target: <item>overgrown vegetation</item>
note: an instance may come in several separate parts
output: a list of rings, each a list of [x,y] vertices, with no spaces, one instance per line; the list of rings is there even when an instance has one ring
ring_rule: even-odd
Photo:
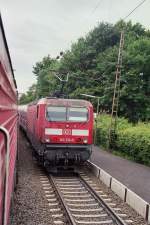
[[[113,150],[115,150],[116,155],[118,153],[117,152],[125,157],[132,159],[136,161],[150,166],[150,123],[145,124],[140,122],[138,124],[134,125],[130,123],[125,119],[123,118],[119,118],[118,120],[118,124],[117,135],[115,141],[114,139],[115,143]],[[110,124],[110,116],[105,114],[101,114],[98,118],[97,130],[97,134],[96,141],[97,139],[97,144],[104,147],[105,148],[107,148],[108,138],[108,132]]]
[[[83,93],[95,95],[101,97],[100,106],[101,110],[109,112],[111,111],[112,98],[115,75],[116,65],[120,35],[120,31],[124,28],[125,32],[125,43],[123,57],[123,64],[121,80],[121,91],[119,111],[119,116],[123,116],[133,122],[137,122],[139,120],[146,121],[150,119],[150,50],[150,31],[146,30],[142,25],[138,23],[133,25],[131,22],[126,23],[122,21],[120,21],[114,25],[107,23],[101,23],[84,37],[79,38],[77,42],[72,44],[71,49],[65,52],[64,53],[61,59],[55,59],[48,56],[43,58],[42,62],[37,62],[33,68],[33,72],[37,78],[37,83],[31,87],[27,93],[21,97],[20,102],[22,104],[27,103],[36,98],[48,95],[55,92],[61,88],[61,83],[54,75],[54,73],[50,70],[54,69],[58,71],[62,74],[62,72],[69,72],[69,81],[64,86],[64,92],[72,98],[81,98],[80,94]],[[96,100],[92,100],[94,105],[96,106]]]

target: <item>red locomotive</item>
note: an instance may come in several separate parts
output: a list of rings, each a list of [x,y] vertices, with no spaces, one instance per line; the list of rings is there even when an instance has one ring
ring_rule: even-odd
[[[17,107],[17,96],[16,83],[14,77],[11,61],[7,44],[3,26],[1,16],[0,14],[0,225],[7,225],[9,222],[9,216],[12,194],[14,185],[15,171],[16,160],[17,150],[17,122],[18,118]]]
[[[22,127],[26,132],[28,137],[33,145],[35,152],[39,160],[43,162],[47,166],[58,167],[64,165],[71,166],[85,161],[90,158],[92,147],[93,125],[93,107],[91,103],[87,101],[83,100],[67,99],[51,98],[47,97],[39,100],[28,105],[28,107],[24,106],[21,106],[20,111],[20,123]]]

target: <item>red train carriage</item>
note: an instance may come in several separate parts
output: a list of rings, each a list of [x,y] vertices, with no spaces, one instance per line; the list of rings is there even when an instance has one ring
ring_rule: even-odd
[[[56,166],[65,165],[69,166],[73,165],[78,164],[85,161],[90,158],[92,146],[93,126],[93,108],[91,103],[87,101],[81,100],[66,99],[48,98],[44,98],[34,103],[29,104],[27,109],[27,113],[26,115],[24,106],[20,113],[21,117],[20,119],[21,125],[26,131],[29,138],[33,146],[38,157],[45,165],[52,166]]]
[[[12,194],[14,182],[15,166],[17,150],[17,98],[16,83],[14,77],[11,61],[6,40],[1,17],[0,15],[0,225],[7,225],[9,221],[9,214]]]

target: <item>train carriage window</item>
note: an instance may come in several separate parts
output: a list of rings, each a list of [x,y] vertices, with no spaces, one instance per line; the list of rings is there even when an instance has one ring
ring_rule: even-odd
[[[48,121],[66,121],[67,114],[66,111],[66,107],[61,107],[49,106],[47,107],[46,116]]]
[[[86,122],[88,119],[88,109],[86,108],[73,107],[69,107],[68,110],[68,121],[84,122]]]

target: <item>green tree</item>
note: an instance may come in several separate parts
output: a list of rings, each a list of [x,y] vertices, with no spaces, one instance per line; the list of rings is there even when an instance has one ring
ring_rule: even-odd
[[[36,95],[37,86],[38,85],[34,84],[30,87],[29,88],[29,89],[26,94],[22,94],[22,95],[19,100],[19,104],[26,104],[36,99],[36,97],[37,93]]]
[[[36,96],[40,97],[49,95],[49,94],[61,89],[62,84],[54,75],[53,69],[59,72],[60,76],[69,72],[69,79],[67,83],[64,83],[64,92],[72,98],[81,98],[80,93],[85,93],[100,96],[100,105],[101,109],[106,111],[111,112],[112,99],[115,77],[116,66],[120,36],[120,31],[124,28],[125,36],[125,41],[123,55],[123,62],[121,78],[121,93],[119,105],[119,115],[127,117],[131,121],[135,122],[139,120],[150,120],[150,63],[149,65],[150,57],[150,31],[145,29],[140,23],[132,24],[131,21],[127,22],[127,23],[121,20],[114,25],[107,23],[100,23],[84,37],[79,38],[78,41],[72,44],[71,49],[63,53],[61,59],[54,59],[49,56],[45,57],[33,67],[33,73],[37,76],[36,92]],[[30,92],[22,98],[28,101],[35,98],[34,94]],[[96,107],[97,102],[93,99],[93,103]]]
[[[48,56],[43,58],[41,62],[36,63],[35,67],[34,65],[33,68],[33,73],[36,75],[37,79],[37,95],[39,98],[45,96],[49,95],[49,94],[55,90],[57,85],[57,81],[55,77],[54,76],[54,72],[50,71],[53,70],[57,70],[58,68],[58,64],[59,64],[58,60],[51,58],[48,54]]]

